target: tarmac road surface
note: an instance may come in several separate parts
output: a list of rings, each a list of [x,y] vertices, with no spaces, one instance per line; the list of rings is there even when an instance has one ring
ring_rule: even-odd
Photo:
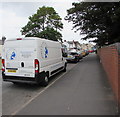
[[[39,94],[39,92],[43,91],[45,88],[43,87],[30,84],[24,84],[16,85],[10,82],[2,82],[1,70],[0,72],[1,79],[0,82],[0,87],[1,87],[0,89],[2,90],[1,93],[2,98],[1,97],[0,99],[2,99],[2,113],[4,115],[10,115],[16,111],[17,110],[21,109],[21,107],[25,104],[29,102],[29,100],[33,99],[35,97]],[[53,77],[52,78],[49,84],[49,85],[54,82],[61,76],[65,73],[64,72],[60,72],[60,73],[56,75]],[[68,64],[67,71],[68,73],[69,71],[70,70],[77,64]]]

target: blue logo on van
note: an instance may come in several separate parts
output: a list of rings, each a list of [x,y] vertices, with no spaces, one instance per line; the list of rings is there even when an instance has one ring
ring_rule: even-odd
[[[46,46],[45,48],[45,58],[49,57],[48,56],[48,50]]]
[[[11,57],[10,55],[10,60],[14,60],[16,56],[15,52],[12,52]]]

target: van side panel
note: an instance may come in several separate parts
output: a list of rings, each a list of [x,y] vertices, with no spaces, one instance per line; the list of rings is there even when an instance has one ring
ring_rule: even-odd
[[[61,46],[59,42],[53,42],[46,40],[44,42],[44,40],[41,42],[42,41],[38,42],[38,49],[40,50],[37,50],[41,53],[38,54],[38,56],[40,63],[40,72],[45,71],[49,71],[51,74],[51,72],[64,66],[64,62],[62,58]]]

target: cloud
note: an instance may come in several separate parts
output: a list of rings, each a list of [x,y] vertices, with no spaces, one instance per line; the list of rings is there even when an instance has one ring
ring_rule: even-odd
[[[63,20],[62,21],[64,24],[64,29],[62,31],[63,36],[63,40],[76,40],[80,41],[81,35],[80,37],[79,32],[75,33],[73,32],[75,31],[71,30],[73,25],[64,20],[64,18],[67,14],[66,10],[72,7],[72,3],[74,2],[78,2],[78,0],[44,0],[46,1],[40,0],[23,0],[25,1],[19,0],[4,0],[2,3],[2,9],[0,6],[0,37],[3,36],[7,36],[5,37],[10,38],[21,37],[21,32],[20,34],[21,27],[25,26],[26,25],[28,21],[28,17],[32,15],[36,12],[38,8],[43,6],[48,6],[53,7]]]
[[[25,2],[23,3],[28,2],[42,2],[44,1],[42,0],[1,0],[1,2]],[[58,3],[63,2],[68,2],[66,3],[71,2],[77,2],[81,0],[45,0],[44,2],[48,2],[46,3],[50,2],[48,3],[56,2],[60,2]]]
[[[10,38],[22,35],[20,33],[21,27],[22,27],[27,23],[27,19],[26,18],[17,16],[18,15],[14,12],[13,12],[6,10],[0,10],[0,15],[1,13],[0,18],[0,22],[1,22],[0,26],[1,24],[0,28],[1,26],[0,31],[0,37],[5,36]]]
[[[42,0],[37,0],[40,2],[3,2],[2,5],[2,10],[1,8],[0,13],[1,17],[0,20],[2,23],[2,25],[0,24],[2,28],[1,30],[0,28],[0,32],[3,34],[0,34],[0,36],[4,35],[8,37],[9,38],[19,35],[17,36],[20,36],[20,32],[21,28],[22,27],[27,23],[28,19],[28,17],[32,15],[36,12],[38,8],[44,6],[42,5],[49,6],[54,7],[54,8],[58,14],[59,14],[61,18],[62,16],[63,22],[64,24],[64,18],[67,14],[66,9],[70,9],[68,8],[72,7],[72,1],[68,1],[68,2],[65,0],[51,0],[47,1],[49,0],[44,1]],[[69,27],[67,27],[70,32],[72,27],[67,26]],[[64,27],[63,32],[65,32],[66,29]],[[65,36],[66,35],[62,36],[65,37]],[[62,33],[65,34],[66,34],[66,33]],[[66,21],[65,23],[67,23]]]

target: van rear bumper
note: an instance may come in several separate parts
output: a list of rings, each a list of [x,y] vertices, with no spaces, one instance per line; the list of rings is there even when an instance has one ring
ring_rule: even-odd
[[[8,76],[3,73],[5,72],[2,72],[2,75],[3,81],[14,82],[28,83],[37,83],[37,84],[43,81],[45,76],[45,72],[40,72],[42,73],[35,74],[35,77],[26,77],[12,76]]]

